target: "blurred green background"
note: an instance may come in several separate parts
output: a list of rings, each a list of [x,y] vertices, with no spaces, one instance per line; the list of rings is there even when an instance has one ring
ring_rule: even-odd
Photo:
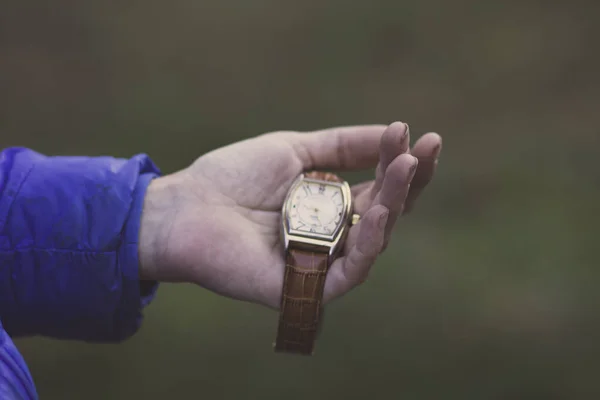
[[[257,306],[225,299],[190,285],[162,285],[155,302],[147,309],[144,326],[136,336],[121,345],[99,345],[34,338],[17,341],[30,367],[42,399],[364,399],[600,399],[600,327],[598,262],[600,171],[594,160],[599,153],[600,57],[600,3],[591,1],[548,2],[454,1],[236,0],[55,1],[1,0],[0,9],[0,147],[23,144],[44,153],[127,156],[146,151],[165,172],[176,171],[211,149],[268,131],[284,129],[307,130],[339,125],[407,121],[414,138],[427,131],[438,131],[445,140],[439,172],[414,213],[399,224],[393,244],[378,262],[367,283],[330,306],[314,358],[283,357],[272,352],[277,314]],[[368,176],[372,171],[348,175],[354,181]]]

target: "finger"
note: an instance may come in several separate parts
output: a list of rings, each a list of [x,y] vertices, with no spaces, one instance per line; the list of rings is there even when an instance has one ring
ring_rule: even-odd
[[[415,173],[418,163],[418,159],[409,154],[405,153],[400,155],[394,159],[387,169],[385,174],[380,192],[376,196],[374,200],[374,205],[382,205],[390,210],[390,215],[386,226],[385,235],[384,247],[386,246],[397,219],[402,212],[406,198],[408,194],[411,182]]]
[[[410,139],[409,132],[409,127],[406,123],[400,122],[394,122],[387,127],[383,133],[381,139],[379,146],[379,161],[376,171],[376,180],[367,182],[355,186],[352,191],[355,202],[355,208],[357,212],[362,213],[369,208],[374,198],[381,188],[385,171],[394,158],[403,153],[408,151]],[[365,191],[368,187],[371,190]]]
[[[371,196],[372,188],[375,182],[373,179],[369,181],[363,182],[353,186],[351,189],[354,206],[354,212],[362,215],[371,207],[373,200]]]
[[[358,229],[358,234],[356,240],[348,241],[349,249],[346,256],[336,260],[331,267],[328,273],[325,284],[325,301],[340,296],[365,280],[373,264],[383,248],[385,227],[388,220],[389,211],[385,206],[377,205],[368,210],[358,224],[353,229]]]
[[[441,151],[442,143],[441,137],[435,133],[428,133],[421,137],[414,146],[411,152],[418,160],[418,167],[412,180],[409,193],[408,194],[403,212],[405,214],[409,212],[413,209],[417,199],[433,177],[437,166],[439,155]]]
[[[352,186],[351,189],[351,193],[353,198],[355,199],[362,195],[365,192],[369,192],[374,184],[374,180],[372,180],[368,181],[362,182]]]
[[[383,133],[386,128],[386,125],[364,125],[333,128],[305,133],[299,133],[289,136],[292,145],[303,164],[305,170],[316,169],[340,169],[349,170],[375,167],[379,159],[379,147]]]
[[[380,157],[376,172],[376,176],[375,183],[371,192],[371,200],[375,197],[382,187],[385,172],[392,161],[398,156],[408,151],[410,141],[409,134],[409,127],[407,124],[400,122],[393,122],[384,132],[381,139],[379,153],[380,151]]]

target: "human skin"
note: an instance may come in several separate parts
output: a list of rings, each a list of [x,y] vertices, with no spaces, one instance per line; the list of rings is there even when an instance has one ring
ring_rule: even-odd
[[[348,126],[309,132],[280,131],[265,134],[217,149],[200,157],[187,168],[153,180],[147,189],[141,221],[139,249],[140,265],[139,273],[142,280],[194,283],[223,296],[259,304],[275,309],[279,308],[285,266],[283,248],[280,236],[282,203],[295,178],[302,172],[313,170],[355,171],[376,167],[375,179],[352,186],[355,210],[361,217],[359,223],[352,227],[340,257],[332,263],[326,279],[324,293],[325,303],[344,294],[365,281],[379,254],[386,248],[399,217],[412,209],[419,195],[433,177],[441,149],[441,137],[435,133],[424,134],[411,149],[408,124],[396,122],[389,125]]]

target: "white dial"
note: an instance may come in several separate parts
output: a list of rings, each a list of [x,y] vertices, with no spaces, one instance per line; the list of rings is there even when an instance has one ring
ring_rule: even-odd
[[[292,194],[289,212],[289,221],[291,229],[298,231],[323,235],[330,235],[335,232],[342,219],[344,212],[344,202],[342,189],[338,186],[322,183],[304,181]]]

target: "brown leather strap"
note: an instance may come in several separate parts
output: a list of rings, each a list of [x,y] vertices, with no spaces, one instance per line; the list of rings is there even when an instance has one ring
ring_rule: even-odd
[[[339,177],[336,175],[332,173],[319,171],[312,171],[305,174],[305,177],[313,179],[317,179],[327,181],[338,182],[342,182],[343,180]]]
[[[286,265],[278,330],[275,346],[275,351],[305,354],[312,354],[321,318],[323,290],[328,266],[328,254],[292,249],[286,255]]]
[[[286,263],[277,336],[274,348],[276,352],[287,352],[308,355],[312,355],[316,338],[323,318],[323,290],[330,260],[327,251],[319,252],[296,249],[288,249],[286,256]],[[305,175],[309,178],[339,182],[343,181],[334,174],[314,171]]]

